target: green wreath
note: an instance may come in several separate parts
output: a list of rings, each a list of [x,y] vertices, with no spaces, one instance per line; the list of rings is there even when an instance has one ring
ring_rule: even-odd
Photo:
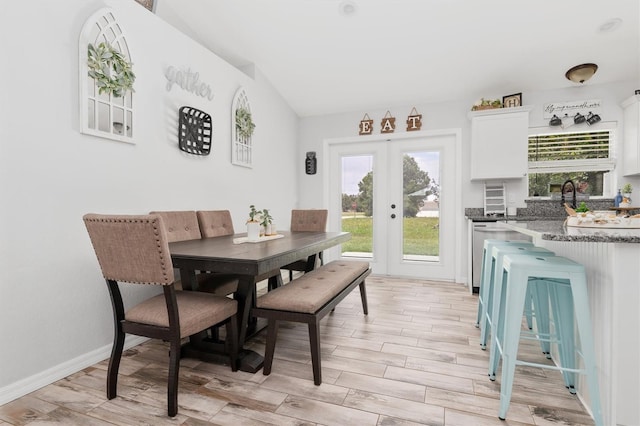
[[[255,126],[252,120],[252,114],[246,109],[241,107],[236,110],[236,116],[235,120],[237,133],[244,138],[250,138],[254,132]]]
[[[88,75],[95,79],[98,89],[99,94],[106,93],[111,94],[115,97],[122,97],[129,90],[134,92],[133,85],[136,77],[132,70],[132,64],[126,60],[124,56],[112,47],[109,43],[102,42],[96,46],[90,43],[88,45]]]

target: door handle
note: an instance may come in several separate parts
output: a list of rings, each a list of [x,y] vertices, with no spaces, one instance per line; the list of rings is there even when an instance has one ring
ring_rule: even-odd
[[[391,218],[394,219],[396,218],[396,215],[395,214],[391,214]]]

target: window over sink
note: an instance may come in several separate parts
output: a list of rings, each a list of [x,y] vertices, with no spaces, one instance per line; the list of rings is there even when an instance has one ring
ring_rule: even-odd
[[[609,174],[615,167],[612,150],[615,139],[615,132],[613,124],[609,129],[604,122],[598,129],[582,132],[542,132],[530,135],[528,139],[528,170],[529,196],[553,196],[560,191],[560,186],[567,180],[571,179],[575,184],[579,195],[598,196],[612,195],[612,191]]]

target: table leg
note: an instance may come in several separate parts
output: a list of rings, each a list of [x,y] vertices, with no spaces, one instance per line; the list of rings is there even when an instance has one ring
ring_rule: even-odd
[[[317,254],[313,254],[313,255],[308,256],[307,263],[305,270],[305,272],[309,272],[315,269],[316,259]]]
[[[264,359],[262,355],[250,350],[244,349],[244,345],[247,335],[255,331],[256,323],[250,321],[250,315],[251,309],[255,302],[255,293],[256,281],[254,276],[243,276],[239,279],[238,288],[234,296],[238,303],[239,333],[239,370],[254,373],[262,368]]]
[[[197,290],[196,270],[190,269],[180,268],[180,277],[183,289],[186,290]]]

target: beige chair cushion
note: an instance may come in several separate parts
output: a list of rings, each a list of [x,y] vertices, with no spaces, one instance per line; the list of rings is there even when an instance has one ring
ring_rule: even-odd
[[[229,210],[219,210],[217,211],[197,211],[197,217],[200,228],[200,231],[203,238],[219,237],[234,234],[234,229],[231,216]]]
[[[168,241],[171,242],[182,241],[196,239],[200,239],[201,235],[197,216],[195,211],[156,211],[149,213],[161,216],[166,230]]]
[[[299,210],[292,210],[290,230],[293,231],[318,232],[324,232],[326,229],[328,210],[317,209]]]
[[[369,263],[360,261],[333,261],[321,267],[308,273],[284,286],[277,288],[258,298],[256,304],[260,308],[306,313],[315,313],[343,289],[369,268]]]
[[[182,291],[176,291],[176,296],[178,307],[181,337],[187,337],[208,328],[212,325],[223,321],[237,312],[237,302],[229,298],[200,292]],[[158,326],[169,327],[168,314],[164,295],[158,295],[139,304],[130,309],[125,315],[125,319],[132,322],[148,324]]]

